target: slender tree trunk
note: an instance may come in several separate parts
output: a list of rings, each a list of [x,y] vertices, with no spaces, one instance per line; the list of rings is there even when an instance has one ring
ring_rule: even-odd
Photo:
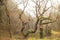
[[[51,26],[48,24],[46,24],[45,31],[45,36],[51,36],[52,32],[51,34]],[[46,20],[46,22],[47,22],[47,21]]]
[[[40,28],[40,38],[43,38],[43,28]]]
[[[2,8],[2,6],[0,4],[0,23],[2,23],[1,16],[2,18],[2,11],[3,13]]]
[[[11,37],[12,39],[12,33],[10,29],[8,29],[10,39]]]
[[[50,26],[49,28],[47,24],[46,29],[46,36],[51,36],[52,32],[51,34],[51,29]]]
[[[50,36],[51,36],[51,28],[48,28],[48,32],[47,35]]]

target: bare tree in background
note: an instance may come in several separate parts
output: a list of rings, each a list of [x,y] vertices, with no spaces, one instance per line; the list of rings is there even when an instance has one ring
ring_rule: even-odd
[[[36,17],[38,22],[37,24],[39,23],[40,26],[40,38],[43,38],[43,25],[48,24],[55,22],[56,20],[51,19],[51,15],[49,14],[49,16],[48,17],[44,17],[44,14],[47,14],[47,12],[50,8],[52,8],[52,5],[50,7],[47,8],[47,4],[48,4],[49,0],[42,0],[42,1],[38,0],[36,2],[34,1],[35,4],[36,4]],[[44,6],[42,7],[43,4],[41,5],[42,2],[44,2]],[[43,21],[47,21],[48,20],[48,22],[43,22]],[[43,11],[41,12],[41,10]],[[41,9],[41,8],[43,8]],[[42,9],[43,9],[43,10]]]
[[[2,13],[2,8],[3,4],[2,0],[0,0],[0,24],[2,22],[1,18],[3,11]]]
[[[22,11],[19,15],[19,19],[20,19],[22,23],[22,27],[21,32],[25,38],[26,37],[27,37],[28,34],[24,34],[24,32],[23,32],[25,28],[25,26],[29,23],[27,22],[25,23],[22,19],[22,15],[23,15],[26,8],[28,4],[28,0],[22,0],[23,5],[24,7]]]
[[[1,10],[2,14],[6,13],[7,19],[7,23],[5,28],[6,28],[9,34],[10,38],[12,38],[11,27],[10,23],[11,25],[10,20],[9,12],[7,8],[7,0],[0,0],[1,8],[2,6],[2,12]]]
[[[44,17],[44,14],[46,14],[47,12],[52,7],[52,5],[51,6],[47,8],[47,4],[49,0],[47,0],[45,1],[45,0],[40,1],[40,0],[31,1],[34,2],[37,5],[35,6],[35,11],[36,13],[35,14],[36,14],[36,17],[37,18],[35,23],[35,28],[34,31],[29,31],[25,34],[23,33],[25,27],[24,27],[27,23],[24,23],[23,20],[21,19],[21,16],[24,13],[24,11],[27,6],[28,2],[27,3],[26,5],[24,5],[24,8],[23,11],[21,12],[20,17],[19,17],[22,22],[23,28],[21,29],[21,31],[24,36],[27,37],[30,33],[35,33],[37,31],[37,26],[39,24],[40,25],[40,38],[43,38],[43,25],[48,24],[55,22],[56,20],[54,20],[50,18],[50,13],[48,17]],[[44,7],[42,7],[41,3],[44,2],[44,5],[43,5]],[[50,20],[48,22],[43,22],[43,21]],[[24,1],[23,4],[24,4]],[[41,8],[43,8],[41,9]],[[43,10],[42,9],[43,9]],[[42,10],[42,11],[41,10]]]
[[[43,25],[44,25],[56,22],[56,20],[52,19],[51,20],[51,15],[49,14],[49,16],[45,17],[43,16],[48,13],[46,12],[48,11],[49,12],[48,9],[49,11],[52,6],[51,4],[51,6],[47,8],[47,4],[49,0],[34,0],[36,1],[33,0],[31,1],[35,3],[35,9],[34,13],[36,17],[36,22],[34,24],[34,30],[31,31],[26,28],[28,30],[26,34],[24,33],[25,27],[26,26],[30,27],[29,23],[30,24],[29,22],[33,19],[32,18],[30,19],[29,17],[28,22],[24,22],[22,18],[22,14],[23,15],[26,8],[28,4],[28,1],[30,0],[21,0],[24,7],[22,11],[19,15],[19,18],[22,23],[22,26],[21,31],[22,35],[26,38],[29,34],[34,33],[38,30],[38,26],[39,24],[40,32],[40,38],[43,38],[43,27],[44,29]],[[7,23],[6,26],[7,24],[6,28],[9,34],[10,38],[12,38],[11,23],[11,21],[9,13],[7,6],[7,0],[0,0],[0,16],[2,15],[2,10],[4,10],[2,7],[3,5],[5,8],[5,10],[7,17]],[[47,32],[51,33],[51,29]],[[2,19],[1,17],[0,17],[0,22],[2,22],[1,18]],[[44,4],[43,5],[43,3],[44,3]],[[57,18],[57,17],[56,16],[56,18]],[[47,21],[47,22],[46,23],[46,21]],[[47,29],[48,29],[48,28],[47,27]]]
[[[35,6],[36,17],[37,19],[36,19],[35,28],[34,31],[28,31],[25,37],[27,37],[30,33],[35,33],[37,29],[38,22],[40,26],[40,38],[43,38],[43,25],[55,22],[56,20],[53,20],[50,18],[50,15],[48,17],[44,17],[44,15],[52,6],[50,6],[49,8],[47,8],[47,4],[49,0],[46,0],[46,1],[44,0],[41,1],[40,0],[31,1],[34,2],[37,5]],[[43,4],[41,5],[42,2],[44,2],[44,7],[42,7]],[[48,22],[42,22],[46,20],[49,20]],[[24,29],[24,26],[21,31],[23,32]],[[23,24],[23,26],[24,24],[27,24],[22,21]],[[21,19],[21,15],[20,15],[20,19]],[[43,11],[41,12],[41,10]],[[43,8],[41,9],[41,8]],[[43,9],[43,10],[42,9]],[[23,14],[23,13],[22,13]]]

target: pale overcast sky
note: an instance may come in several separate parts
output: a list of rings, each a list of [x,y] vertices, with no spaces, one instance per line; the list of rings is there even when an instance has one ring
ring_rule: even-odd
[[[34,5],[35,7],[35,3],[30,0],[28,2],[28,6],[26,8],[25,12],[29,13],[32,17],[36,16],[34,15],[34,11],[32,10],[35,10]],[[16,3],[19,4],[18,7],[18,9],[22,9],[22,11],[24,7],[23,6],[21,2],[21,0],[15,0]],[[60,4],[60,0],[51,0],[54,5],[52,6],[56,6],[56,5]],[[47,7],[50,7],[51,6],[51,2],[49,1],[47,5]]]

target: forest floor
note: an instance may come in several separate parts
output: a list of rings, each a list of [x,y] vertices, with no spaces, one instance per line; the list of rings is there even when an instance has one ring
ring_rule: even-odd
[[[48,37],[44,37],[43,39],[40,39],[38,35],[40,34],[36,34],[37,36],[38,37],[30,36],[32,37],[28,37],[24,39],[22,39],[24,38],[20,39],[20,36],[14,36],[11,38],[4,36],[0,36],[0,40],[60,40],[60,32],[54,31],[52,31],[52,36]]]

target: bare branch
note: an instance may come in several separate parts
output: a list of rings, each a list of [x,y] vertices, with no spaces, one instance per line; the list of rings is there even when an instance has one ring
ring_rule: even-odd
[[[41,13],[41,17],[49,8],[46,10],[46,6],[48,2],[49,1],[47,0],[47,2],[46,2],[44,7],[43,10],[42,15]]]
[[[42,25],[48,24],[53,23],[57,21],[52,21],[50,22],[43,23],[40,25]]]
[[[37,25],[39,21],[39,19],[38,19],[35,24],[35,30],[33,31],[28,31],[25,35],[24,33],[22,34],[26,37],[25,38],[31,33],[35,33],[37,30]],[[24,29],[23,27],[22,32]]]
[[[24,8],[20,15],[20,19],[21,17],[21,16],[24,12],[28,4],[28,3],[27,1],[26,6],[24,6]]]

